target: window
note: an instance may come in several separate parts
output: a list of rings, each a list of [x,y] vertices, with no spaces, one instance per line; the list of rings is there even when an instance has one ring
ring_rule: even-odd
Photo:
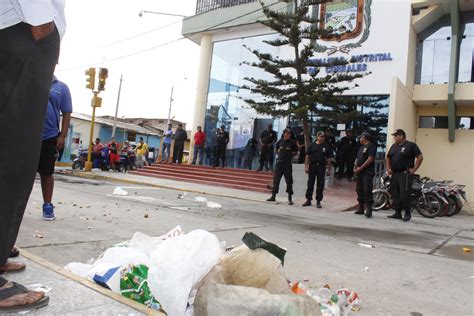
[[[419,128],[438,129],[448,129],[448,116],[420,116],[418,126]],[[474,117],[456,117],[456,129],[467,130],[474,129]]]

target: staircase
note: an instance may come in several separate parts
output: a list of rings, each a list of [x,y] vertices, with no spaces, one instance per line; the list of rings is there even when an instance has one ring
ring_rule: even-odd
[[[154,164],[128,173],[132,174],[181,181],[198,183],[202,184],[250,191],[267,193],[271,191],[266,187],[272,180],[272,172],[258,172],[251,170],[239,169],[233,168],[215,169],[211,167],[203,166],[196,166],[185,164],[178,165],[174,164]]]

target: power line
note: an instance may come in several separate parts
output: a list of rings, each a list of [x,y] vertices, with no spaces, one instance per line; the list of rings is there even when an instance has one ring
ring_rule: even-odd
[[[174,43],[179,41],[185,39],[185,37],[182,37],[175,39],[159,45],[141,50],[125,55],[110,59],[105,60],[108,62],[112,62],[133,56],[152,50]],[[204,32],[211,30],[217,27],[239,19],[252,14],[261,10],[260,8],[250,12],[223,22],[216,24],[198,32],[192,33],[193,34]],[[58,70],[58,72],[70,71],[74,70],[81,69],[97,65],[105,63],[104,61],[76,67],[66,69]],[[268,8],[277,4],[279,4],[279,1],[264,7]],[[266,16],[263,15],[259,17]]]

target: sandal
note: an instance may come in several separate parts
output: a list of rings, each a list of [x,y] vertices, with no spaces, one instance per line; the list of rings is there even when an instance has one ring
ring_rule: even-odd
[[[16,306],[0,307],[0,314],[7,313],[16,313],[24,311],[34,310],[48,305],[49,301],[49,296],[44,296],[44,297],[35,302],[29,304]],[[25,287],[17,283],[12,282],[14,286],[6,288],[0,290],[0,301],[5,300],[19,294],[24,294],[32,292]],[[0,283],[7,280],[0,277]]]
[[[0,267],[0,274],[2,274],[6,272],[13,273],[20,272],[24,270],[25,270],[26,266],[24,263],[18,262],[8,262],[5,265],[1,266]]]
[[[20,252],[14,245],[13,249],[12,249],[10,254],[9,257],[10,258],[18,257],[20,253]]]

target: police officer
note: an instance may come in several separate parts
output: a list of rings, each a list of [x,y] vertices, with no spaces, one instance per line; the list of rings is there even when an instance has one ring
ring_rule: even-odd
[[[353,174],[352,174],[357,145],[357,143],[352,131],[351,129],[346,130],[346,135],[341,140],[339,145],[338,152],[340,155],[340,159],[338,159],[339,163],[339,170],[338,179],[341,179],[344,174],[351,180]]]
[[[273,146],[277,139],[277,134],[272,128],[272,124],[269,124],[266,130],[261,134],[260,139],[261,144],[260,165],[257,171],[262,171],[265,164],[266,172],[273,168]]]
[[[372,194],[373,186],[373,180],[375,173],[375,158],[377,150],[376,145],[372,143],[372,136],[367,132],[363,132],[360,137],[360,145],[356,158],[354,172],[357,176],[357,181],[356,190],[358,197],[359,208],[354,214],[364,214],[364,202],[367,209],[364,215],[369,219],[372,215],[373,193]]]
[[[292,197],[293,193],[292,184],[293,186],[292,167],[292,158],[298,153],[298,148],[294,139],[292,139],[290,129],[286,128],[283,132],[283,137],[276,143],[277,158],[273,175],[273,181],[272,196],[266,201],[275,201],[279,188],[280,181],[283,175],[285,178],[287,188],[286,192],[288,193],[288,205],[293,205]]]
[[[316,207],[321,209],[321,202],[323,198],[323,193],[325,182],[325,176],[330,174],[331,165],[328,160],[328,159],[332,158],[332,153],[328,146],[325,143],[325,132],[318,132],[317,135],[316,141],[309,146],[306,153],[305,162],[305,171],[308,175],[307,189],[306,194],[306,202],[301,206],[310,206],[314,189],[315,180],[317,179],[316,198],[317,203]],[[326,170],[326,165],[328,169]]]
[[[216,157],[214,161],[214,168],[218,167],[221,160],[222,162],[222,168],[224,168],[225,164],[225,157],[227,144],[229,143],[230,137],[229,139],[229,134],[225,129],[225,125],[222,125],[220,129],[218,129],[216,136]]]
[[[423,158],[422,153],[417,145],[413,142],[407,141],[405,132],[401,129],[397,129],[392,135],[394,138],[394,143],[391,147],[386,157],[387,173],[392,176],[391,179],[391,192],[394,202],[395,214],[388,216],[389,218],[402,219],[402,210],[406,210],[402,221],[409,221],[411,218],[410,193],[414,175],[421,165]]]

